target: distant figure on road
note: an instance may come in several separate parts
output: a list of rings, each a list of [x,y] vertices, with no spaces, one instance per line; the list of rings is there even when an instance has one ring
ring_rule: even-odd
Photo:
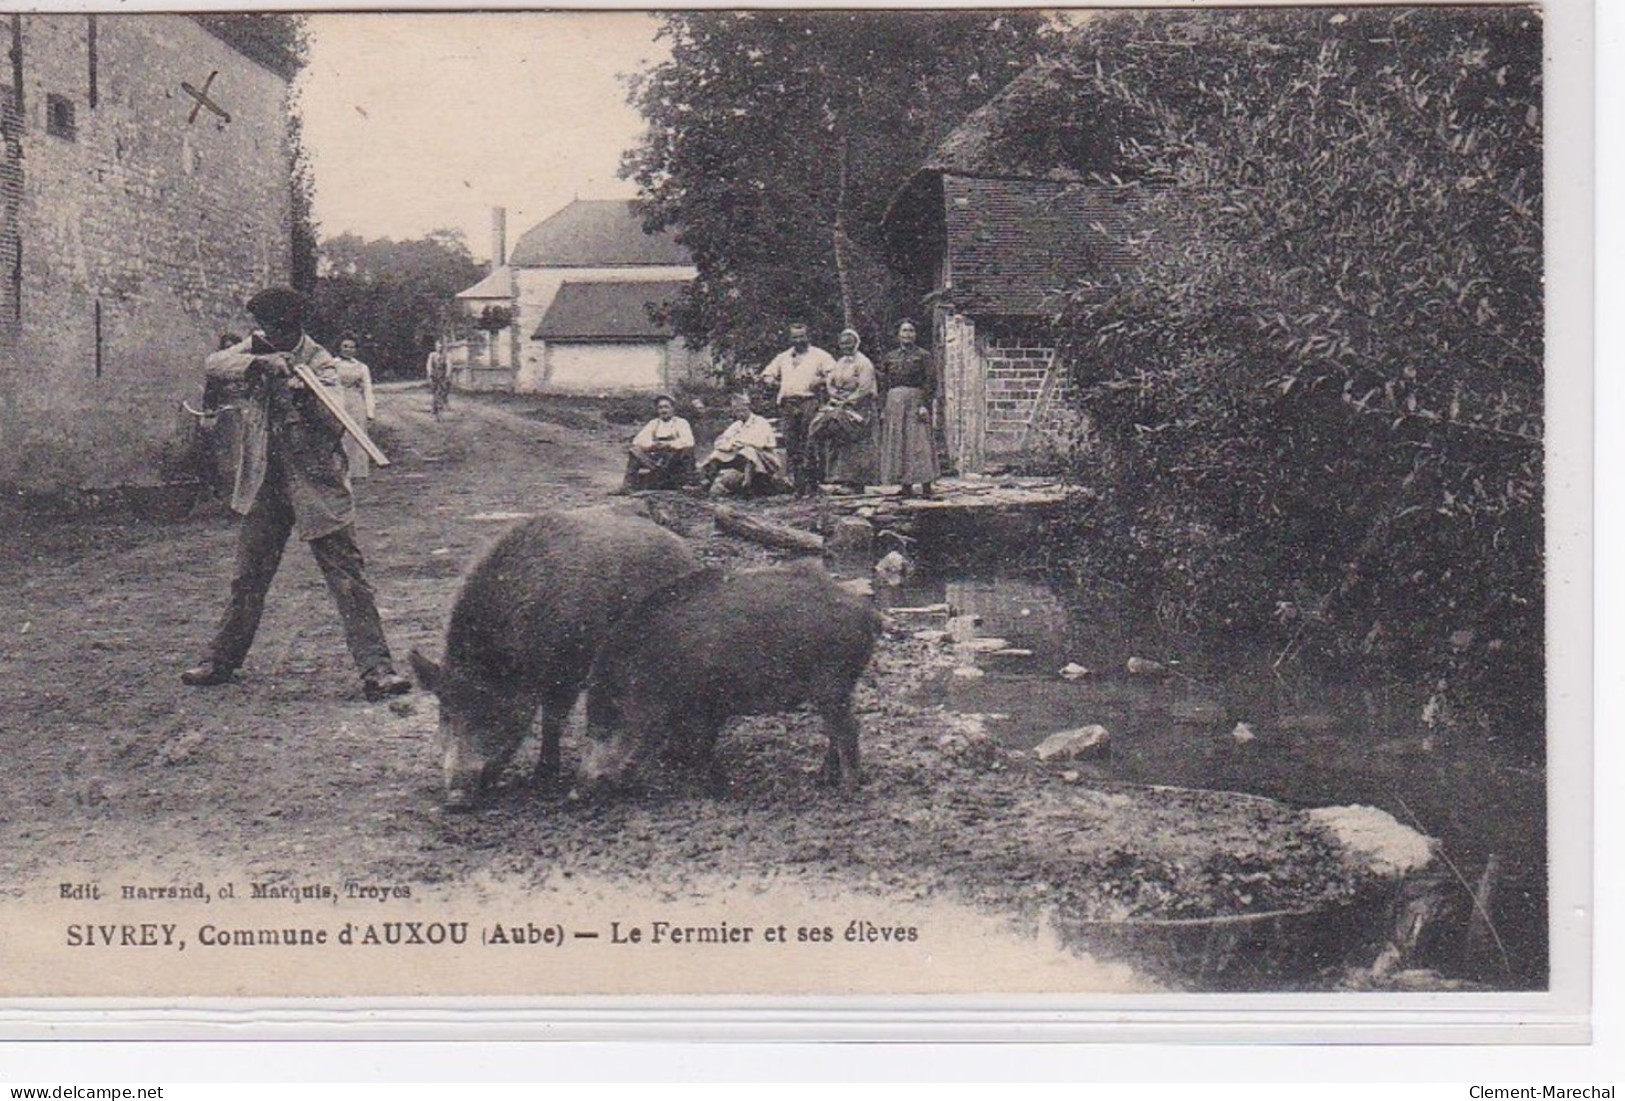
[[[412,684],[394,668],[354,532],[355,511],[338,421],[292,371],[293,364],[306,365],[336,397],[340,393],[334,357],[302,331],[307,299],[289,287],[271,287],[256,294],[246,305],[260,327],[249,339],[206,357],[205,372],[239,392],[243,441],[231,508],[242,515],[229,602],[203,662],[183,672],[182,683],[196,688],[229,682],[251,649],[268,592],[292,531],[308,542],[336,603],[366,698],[376,700],[409,692]]]
[[[451,388],[451,376],[450,367],[442,342],[437,340],[427,359],[426,366],[426,374],[429,382],[433,415],[438,419],[442,411],[449,403]]]
[[[358,344],[354,336],[346,335],[340,341],[339,354],[335,362],[344,392],[346,411],[370,433],[370,426],[377,413],[370,368],[356,357]],[[344,444],[352,479],[368,478],[372,461],[358,442],[346,434]]]
[[[839,336],[839,355],[827,379],[828,399],[813,419],[809,433],[814,452],[822,459],[823,479],[860,492],[875,478],[875,457],[878,414],[876,373],[873,364],[859,349],[861,341],[856,330],[846,329]]]
[[[635,436],[629,449],[625,478],[620,493],[651,489],[680,489],[692,482],[695,476],[694,437],[688,421],[675,415],[676,407],[675,400],[666,394],[656,398],[656,417],[647,423]]]
[[[777,385],[777,400],[790,476],[798,495],[816,494],[820,474],[816,458],[810,453],[808,433],[811,422],[819,407],[826,380],[835,363],[826,351],[810,344],[807,324],[797,321],[787,327],[791,346],[776,356],[761,373],[760,380]]]
[[[912,321],[904,320],[898,328],[898,346],[884,358],[881,370],[881,383],[885,390],[880,461],[880,485],[901,485],[902,496],[911,496],[911,483],[919,483],[923,496],[931,496],[933,483],[938,476],[932,429],[932,406],[935,382],[933,359],[930,354],[916,345],[917,333]]]
[[[730,405],[733,420],[715,440],[712,451],[701,468],[702,478],[712,495],[759,495],[774,492],[775,480],[783,476],[785,465],[773,427],[766,419],[753,413],[748,394],[740,393],[733,398]]]

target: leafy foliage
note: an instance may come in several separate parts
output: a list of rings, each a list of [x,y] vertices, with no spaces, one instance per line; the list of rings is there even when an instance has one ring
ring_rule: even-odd
[[[493,333],[498,332],[509,327],[514,322],[514,311],[510,308],[497,305],[486,305],[474,321],[474,326],[484,332]]]
[[[700,276],[673,309],[673,322],[693,344],[710,343],[723,357],[756,364],[782,344],[785,325],[799,317],[809,322],[817,339],[832,340],[835,329],[851,323],[874,339],[902,312],[880,242],[879,226],[890,198],[947,132],[1029,64],[1052,34],[1044,17],[1035,12],[765,11],[684,11],[667,15],[660,35],[671,43],[671,60],[631,80],[630,100],[649,121],[643,140],[623,162],[622,174],[641,185],[649,228],[674,228],[694,256]]]
[[[1172,619],[1282,630],[1289,651],[1310,641],[1401,660],[1453,693],[1468,685],[1497,693],[1526,719],[1541,714],[1543,655],[1543,402],[1541,24],[1535,9],[1508,7],[1125,13],[1097,20],[1069,51],[1080,109],[1112,122],[1123,139],[1112,177],[1139,215],[1128,245],[1139,262],[1133,275],[1082,282],[1060,316],[1093,438],[1079,453],[1079,474],[1102,492],[1084,523],[1090,548],[1134,577]]]
[[[454,316],[454,295],[482,277],[485,268],[473,260],[459,230],[437,230],[420,239],[396,241],[386,238],[369,240],[347,233],[323,243],[315,297],[317,318],[312,335],[329,343],[350,332],[360,339],[362,356],[377,374],[415,377],[421,374],[423,357]]]

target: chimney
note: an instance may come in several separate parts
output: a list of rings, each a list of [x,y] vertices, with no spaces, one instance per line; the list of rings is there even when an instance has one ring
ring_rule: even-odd
[[[491,233],[491,249],[493,270],[506,264],[506,211],[504,207],[496,206],[492,208]]]

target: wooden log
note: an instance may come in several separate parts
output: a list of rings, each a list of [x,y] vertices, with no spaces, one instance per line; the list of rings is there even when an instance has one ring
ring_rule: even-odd
[[[761,518],[727,506],[715,506],[715,525],[719,530],[766,546],[812,554],[823,554],[825,542],[818,534]]]

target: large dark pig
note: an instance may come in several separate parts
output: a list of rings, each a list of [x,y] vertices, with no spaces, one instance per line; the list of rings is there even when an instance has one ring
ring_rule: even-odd
[[[656,589],[701,567],[681,538],[647,520],[615,511],[597,509],[543,514],[514,527],[486,552],[466,577],[451,614],[442,663],[436,664],[414,651],[410,658],[420,683],[439,697],[446,803],[453,808],[466,805],[507,765],[541,710],[542,742],[535,775],[539,782],[553,782],[559,774],[561,730],[581,691],[600,643],[623,615]]]
[[[705,769],[713,791],[720,794],[727,782],[712,750],[721,728],[733,716],[781,712],[809,702],[824,719],[829,742],[820,779],[849,788],[858,782],[858,725],[851,711],[851,695],[871,656],[880,631],[881,619],[867,602],[837,587],[815,559],[728,576],[712,570],[690,575],[654,593],[609,633],[588,680],[588,747],[583,769],[588,784],[614,782],[647,755],[664,748],[668,758]]]

